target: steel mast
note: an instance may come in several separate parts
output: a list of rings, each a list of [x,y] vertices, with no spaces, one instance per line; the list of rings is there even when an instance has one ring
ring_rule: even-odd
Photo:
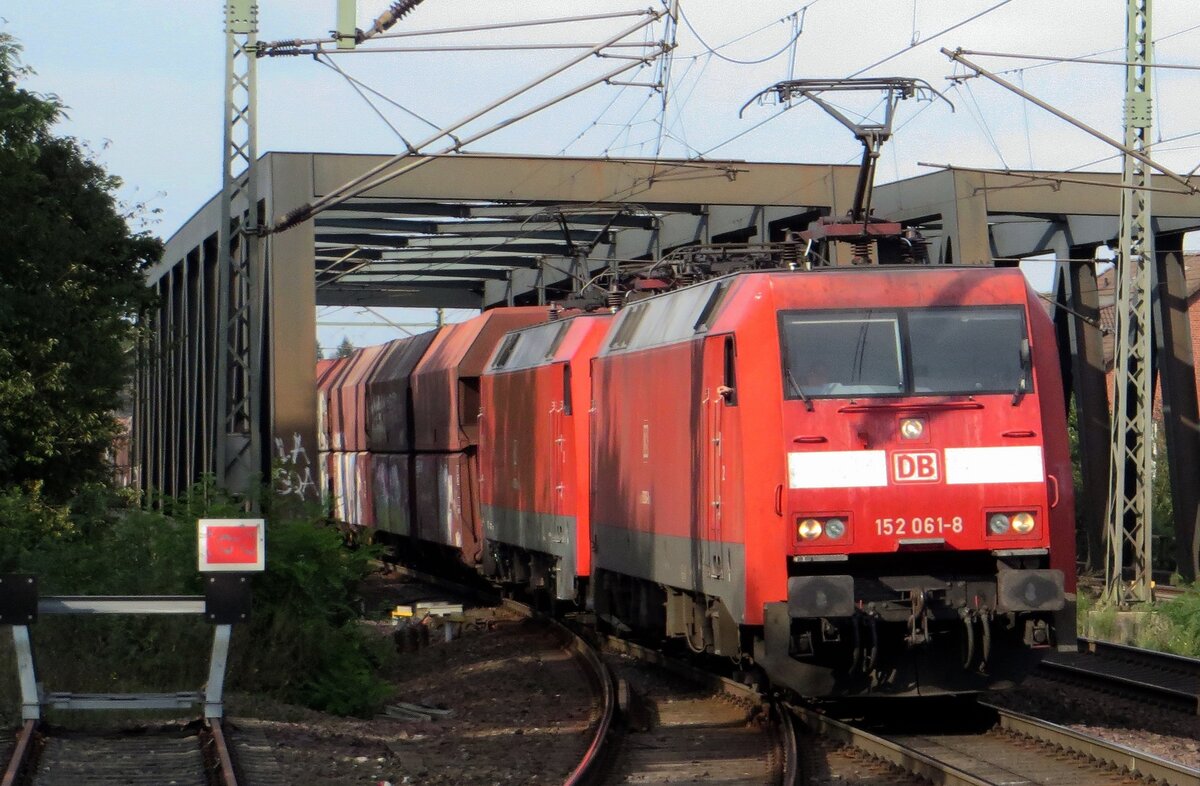
[[[1121,604],[1151,601],[1151,500],[1153,460],[1149,441],[1152,435],[1153,373],[1151,362],[1151,271],[1155,263],[1148,174],[1142,160],[1126,152],[1124,159],[1119,256],[1116,260],[1116,347],[1109,496],[1107,514],[1106,598]],[[1125,128],[1125,146],[1144,155],[1148,152],[1152,114],[1151,101],[1151,0],[1127,0],[1127,26]],[[1132,568],[1132,582],[1125,583],[1124,568]]]
[[[262,329],[260,244],[262,232],[259,215],[256,170],[256,63],[258,4],[253,0],[226,0],[224,120],[221,219],[218,244],[219,287],[217,373],[217,409],[216,480],[221,487],[237,493],[250,493],[252,484],[263,480],[262,425],[260,396],[262,380]]]

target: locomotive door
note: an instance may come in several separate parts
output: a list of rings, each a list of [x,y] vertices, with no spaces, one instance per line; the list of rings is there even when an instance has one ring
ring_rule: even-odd
[[[551,542],[562,543],[566,541],[567,535],[563,517],[567,514],[565,499],[566,483],[568,479],[566,475],[566,432],[570,422],[566,416],[570,414],[569,387],[570,381],[569,364],[563,364],[562,369],[562,400],[552,400],[550,410],[550,435],[552,442],[550,454],[550,493],[551,497],[550,512],[554,518],[549,529]]]
[[[707,337],[703,345],[701,419],[699,434],[701,439],[700,450],[701,471],[700,486],[700,529],[702,565],[698,567],[707,578],[721,579],[726,576],[728,568],[722,540],[723,500],[725,473],[722,445],[722,433],[725,402],[722,392],[726,383],[726,366],[727,344],[731,346],[732,338],[724,336]]]

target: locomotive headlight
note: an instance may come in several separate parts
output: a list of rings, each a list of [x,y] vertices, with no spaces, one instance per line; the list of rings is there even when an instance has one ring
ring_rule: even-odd
[[[844,521],[838,518],[831,518],[826,521],[824,527],[826,536],[832,539],[837,539],[843,536],[846,530],[846,525]]]
[[[1012,518],[1011,523],[1013,530],[1020,534],[1028,534],[1035,528],[1035,519],[1030,513],[1024,512],[1016,513]]]
[[[806,518],[799,521],[797,525],[797,532],[799,537],[804,540],[811,540],[820,536],[823,528],[821,522],[813,518]]]
[[[905,418],[900,421],[900,433],[902,438],[910,440],[918,439],[923,435],[924,429],[924,423],[922,419],[918,418]]]
[[[1009,530],[1010,524],[1009,518],[1006,514],[1000,513],[992,513],[988,519],[988,529],[991,534],[996,535],[1003,535]]]

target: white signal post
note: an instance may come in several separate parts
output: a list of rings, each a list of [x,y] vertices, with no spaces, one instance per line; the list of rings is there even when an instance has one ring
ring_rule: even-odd
[[[162,709],[179,710],[202,704],[206,720],[213,721],[223,716],[223,689],[233,624],[244,622],[249,618],[251,602],[250,576],[265,569],[265,522],[261,519],[203,519],[198,522],[198,567],[204,578],[204,594],[195,596],[39,596],[36,576],[29,574],[0,574],[0,625],[11,625],[21,698],[22,719],[34,722],[41,720],[45,708],[72,710],[131,710]],[[37,678],[32,639],[28,630],[41,616],[62,614],[189,615],[203,616],[214,628],[208,679],[202,690],[164,693],[99,694],[45,691]]]

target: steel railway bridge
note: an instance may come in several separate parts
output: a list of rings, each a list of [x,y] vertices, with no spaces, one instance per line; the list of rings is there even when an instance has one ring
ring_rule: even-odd
[[[850,206],[859,167],[734,161],[667,161],[460,155],[438,158],[420,169],[372,189],[281,232],[221,232],[224,195],[217,194],[172,237],[147,282],[159,294],[157,311],[151,312],[136,385],[133,458],[140,487],[176,495],[207,473],[235,490],[270,472],[272,460],[289,464],[306,490],[307,461],[316,462],[315,311],[318,305],[475,308],[548,302],[617,261],[648,259],[691,244],[777,241],[821,215],[843,215]],[[1058,260],[1053,300],[1066,378],[1078,409],[1082,473],[1086,488],[1106,489],[1109,469],[1109,413],[1094,259],[1098,247],[1115,246],[1119,233],[1120,175],[949,170],[877,187],[875,210],[929,237],[933,264],[1013,265],[1030,256],[1053,254]],[[1183,268],[1183,236],[1200,227],[1200,195],[1155,193],[1155,346],[1173,488],[1178,567],[1185,576],[1195,576],[1200,489],[1200,431]],[[233,202],[233,221],[262,228],[370,169],[388,157],[318,153],[269,153],[257,161],[254,188],[242,188]],[[1103,563],[1104,493],[1083,494],[1081,514],[1093,565]],[[231,237],[229,254],[249,251],[248,287],[221,274],[221,237]],[[231,445],[259,444],[251,464],[233,462]],[[227,416],[229,400],[241,393],[247,405],[240,421]],[[241,306],[241,328],[228,320],[230,302]],[[238,364],[222,359],[228,345],[240,350]]]

